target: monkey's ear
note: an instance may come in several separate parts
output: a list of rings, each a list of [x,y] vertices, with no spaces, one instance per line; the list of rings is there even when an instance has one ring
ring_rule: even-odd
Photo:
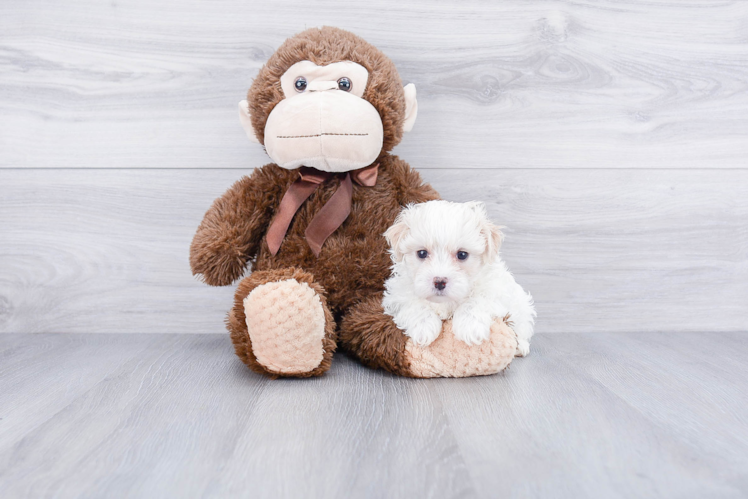
[[[252,142],[258,143],[260,142],[257,138],[255,134],[254,129],[251,122],[251,116],[249,111],[248,102],[245,100],[241,100],[238,105],[239,109],[239,115],[240,121],[245,132],[247,136]]]
[[[411,132],[416,119],[418,108],[416,96],[416,88],[414,84],[410,83],[404,87],[405,103],[406,103],[405,118],[403,124],[403,132]]]

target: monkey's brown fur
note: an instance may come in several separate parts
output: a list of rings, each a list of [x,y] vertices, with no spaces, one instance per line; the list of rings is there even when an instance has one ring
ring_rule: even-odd
[[[325,357],[321,366],[312,372],[295,376],[318,375],[329,368],[335,346],[334,339],[335,324],[333,318],[342,318],[349,308],[363,299],[382,292],[391,264],[383,234],[392,223],[403,205],[438,199],[438,194],[405,163],[393,155],[380,155],[379,175],[375,187],[354,186],[352,208],[349,218],[327,240],[319,257],[315,257],[304,237],[304,231],[313,217],[331,197],[339,183],[337,179],[320,186],[297,212],[277,255],[272,256],[264,236],[283,195],[293,181],[298,178],[298,172],[285,170],[272,163],[256,170],[251,175],[240,180],[212,205],[198,229],[191,247],[190,260],[193,272],[201,274],[206,283],[217,286],[230,284],[243,274],[251,257],[257,258],[251,265],[252,273],[239,284],[227,323],[238,356],[253,370],[273,376],[288,375],[268,372],[252,355],[242,301],[255,287],[268,282],[291,278],[307,283],[321,296],[326,314]],[[344,342],[343,346],[356,355],[359,344]],[[406,337],[398,330],[400,344],[404,345]],[[386,347],[382,353],[389,355],[395,352]],[[371,346],[360,344],[366,352]],[[382,367],[389,367],[388,362],[383,361]],[[405,376],[405,369],[396,371]],[[393,359],[394,366],[402,363]]]
[[[193,272],[201,274],[206,283],[217,286],[228,285],[243,275],[250,258],[257,256],[251,271],[296,268],[305,270],[325,289],[330,310],[337,316],[362,299],[382,291],[391,263],[383,233],[393,222],[402,205],[437,199],[439,195],[428,184],[424,184],[419,175],[404,162],[391,155],[381,155],[379,173],[375,187],[354,186],[351,215],[326,241],[319,257],[315,257],[304,237],[304,232],[314,216],[330,198],[341,182],[337,178],[320,186],[301,207],[294,217],[277,255],[271,256],[264,236],[285,191],[298,177],[298,170],[284,170],[274,164],[268,164],[234,184],[207,212],[193,240],[190,259]]]
[[[383,295],[380,293],[367,298],[355,305],[343,319],[340,326],[339,340],[346,349],[355,356],[364,364],[373,368],[382,368],[398,375],[413,376],[410,370],[410,362],[406,352],[407,337],[396,326],[392,317],[385,315],[382,304]]]
[[[227,323],[237,355],[253,370],[272,376],[317,376],[329,368],[335,348],[335,323],[345,316],[351,307],[364,299],[381,293],[391,265],[383,233],[391,225],[402,206],[440,198],[438,193],[402,160],[388,153],[401,139],[405,105],[402,83],[392,62],[376,48],[352,34],[335,28],[309,29],[287,40],[260,71],[248,93],[248,103],[256,135],[262,143],[267,116],[284,97],[280,85],[280,76],[297,61],[309,60],[321,65],[347,60],[362,64],[369,72],[369,80],[363,97],[375,107],[382,118],[384,135],[376,185],[370,188],[354,185],[351,212],[347,219],[325,242],[319,257],[314,256],[304,236],[305,229],[341,183],[339,177],[323,184],[307,199],[295,215],[277,255],[273,256],[269,251],[265,235],[283,195],[298,177],[298,170],[286,170],[270,163],[238,181],[208,210],[192,242],[190,260],[193,273],[201,275],[206,283],[217,286],[228,285],[242,276],[251,262],[252,274],[239,284]],[[311,372],[290,374],[272,373],[256,361],[247,329],[243,300],[254,288],[262,284],[290,278],[309,284],[320,296],[326,315],[324,346],[325,354],[321,365]],[[342,346],[374,366],[381,366],[407,376],[407,363],[399,353],[407,338],[397,329],[382,337],[379,353],[383,358],[378,364],[372,360],[372,350],[377,351],[374,339],[356,339],[352,334],[345,337]],[[369,321],[368,316],[349,320],[363,325]]]

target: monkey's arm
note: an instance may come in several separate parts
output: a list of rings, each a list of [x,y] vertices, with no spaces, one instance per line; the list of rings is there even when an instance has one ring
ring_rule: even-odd
[[[408,165],[409,164],[396,157],[393,157],[392,169],[393,177],[397,184],[397,197],[400,204],[404,206],[413,203],[421,203],[429,201],[441,199],[439,193],[429,184],[423,181],[419,173]]]
[[[190,249],[190,265],[194,275],[201,275],[207,284],[215,286],[227,286],[243,275],[249,261],[258,253],[263,237],[287,184],[283,170],[273,164],[253,170],[250,177],[244,177],[235,183],[228,191],[215,201],[205,215],[193,239]]]

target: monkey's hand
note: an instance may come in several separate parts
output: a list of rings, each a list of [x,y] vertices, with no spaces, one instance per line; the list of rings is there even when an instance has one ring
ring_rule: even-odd
[[[248,263],[259,251],[260,245],[275,208],[279,202],[282,191],[285,186],[278,167],[272,168],[266,167],[255,170],[250,177],[245,177],[238,181],[223,195],[215,201],[204,217],[193,239],[190,249],[190,265],[194,275],[200,275],[207,284],[215,286],[224,286],[230,284],[243,275]]]

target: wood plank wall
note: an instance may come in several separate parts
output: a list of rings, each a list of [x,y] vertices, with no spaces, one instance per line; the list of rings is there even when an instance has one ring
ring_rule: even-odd
[[[80,1],[72,4],[32,1],[0,3],[0,332],[153,333],[221,333],[233,288],[209,288],[190,277],[187,255],[191,237],[209,203],[239,178],[269,161],[262,148],[245,140],[235,109],[259,68],[285,38],[308,27],[332,25],[351,30],[378,46],[396,62],[405,83],[414,82],[418,88],[419,116],[414,129],[394,151],[417,168],[448,200],[485,199],[495,220],[508,227],[503,256],[520,281],[537,298],[538,332],[669,331],[748,331],[748,1],[664,1],[342,2],[270,2],[229,0],[218,2]]]

